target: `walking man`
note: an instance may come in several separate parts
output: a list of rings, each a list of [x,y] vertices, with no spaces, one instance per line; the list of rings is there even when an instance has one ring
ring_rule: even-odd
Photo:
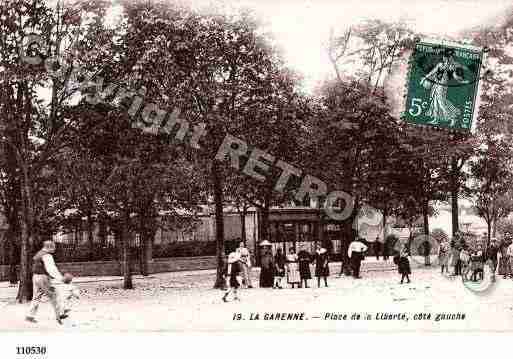
[[[364,252],[369,248],[365,244],[364,245],[358,237],[349,245],[348,251],[348,255],[352,266],[354,278],[360,278],[360,272],[361,262],[363,258]]]
[[[43,247],[33,258],[33,298],[30,306],[29,313],[26,317],[27,321],[35,323],[37,322],[35,318],[36,315],[43,296],[47,296],[49,299],[55,311],[56,319],[59,324],[63,324],[61,320],[66,318],[67,314],[62,314],[55,286],[52,284],[51,279],[62,283],[63,277],[56,266],[53,257],[56,247],[54,242],[49,240],[43,243]]]

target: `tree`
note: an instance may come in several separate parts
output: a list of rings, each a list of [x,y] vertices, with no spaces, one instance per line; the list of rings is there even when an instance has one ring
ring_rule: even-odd
[[[73,86],[72,71],[66,71],[53,61],[42,61],[50,57],[64,59],[68,61],[87,62],[88,68],[95,68],[97,62],[90,60],[105,57],[106,53],[97,53],[86,57],[84,52],[110,42],[109,31],[104,28],[101,20],[105,15],[106,2],[92,1],[64,7],[62,2],[58,1],[54,10],[48,6],[45,1],[14,0],[0,3],[0,65],[3,71],[1,86],[1,115],[3,122],[1,137],[3,143],[11,147],[19,173],[20,191],[20,244],[21,250],[20,273],[20,284],[17,299],[21,303],[31,298],[31,255],[33,250],[36,227],[37,209],[42,207],[37,203],[38,199],[34,191],[39,178],[50,160],[74,139],[73,125],[63,116],[64,108],[78,88]],[[37,36],[39,48],[32,43],[28,52],[24,49],[29,35]],[[49,104],[45,106],[40,89],[46,89],[50,94]],[[86,17],[95,20],[85,22]]]
[[[513,177],[511,158],[513,153],[509,142],[504,142],[487,137],[485,142],[478,152],[478,157],[471,164],[471,171],[473,180],[469,188],[470,195],[473,196],[476,210],[478,215],[486,221],[488,228],[488,244],[490,243],[491,237],[496,235],[496,226],[498,221],[508,216],[513,210],[513,193],[510,187],[510,183]]]

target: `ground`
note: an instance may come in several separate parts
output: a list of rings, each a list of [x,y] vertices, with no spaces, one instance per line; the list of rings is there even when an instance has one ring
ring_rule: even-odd
[[[203,331],[212,330],[235,331],[253,330],[290,331],[410,331],[423,330],[430,331],[477,330],[500,331],[513,330],[513,281],[499,278],[492,290],[482,294],[476,294],[464,287],[460,279],[441,277],[438,267],[424,268],[413,268],[412,284],[399,284],[399,276],[392,263],[386,265],[367,258],[363,265],[362,279],[332,275],[329,279],[329,288],[316,288],[315,281],[309,281],[312,288],[275,290],[257,288],[240,291],[241,300],[227,303],[222,302],[222,291],[212,289],[215,274],[213,270],[155,274],[145,278],[134,276],[135,289],[127,291],[121,289],[122,282],[119,277],[101,278],[77,278],[77,285],[81,291],[81,299],[74,303],[71,315],[60,327],[52,318],[52,311],[48,302],[41,305],[37,325],[23,321],[28,305],[13,304],[16,290],[4,282],[0,283],[0,331],[111,331]],[[305,320],[264,320],[267,313],[304,313]],[[406,319],[376,320],[378,313],[405,313]],[[438,313],[465,315],[465,319],[435,320]],[[347,313],[347,320],[325,320],[326,313],[332,313],[342,319]],[[430,319],[416,320],[421,313],[432,314]],[[331,267],[331,274],[339,273],[339,263]],[[350,320],[353,313],[361,314],[360,320]],[[237,313],[241,313],[241,320],[235,320]],[[249,320],[259,314],[259,320]],[[258,274],[255,269],[255,280]]]

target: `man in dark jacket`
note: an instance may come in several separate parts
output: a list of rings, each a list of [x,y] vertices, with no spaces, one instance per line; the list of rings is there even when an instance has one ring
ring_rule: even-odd
[[[39,305],[44,295],[48,297],[55,311],[56,319],[59,324],[63,324],[61,320],[67,317],[67,315],[61,313],[60,303],[59,303],[56,290],[54,286],[51,282],[52,279],[62,283],[63,277],[56,266],[53,257],[56,247],[54,241],[45,241],[42,248],[33,258],[33,298],[30,306],[29,313],[26,317],[26,320],[30,322],[36,322],[35,317],[37,313]]]

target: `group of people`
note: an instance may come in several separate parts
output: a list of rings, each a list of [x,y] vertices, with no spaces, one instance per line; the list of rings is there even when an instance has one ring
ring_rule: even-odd
[[[513,244],[509,234],[501,241],[496,238],[492,238],[488,247],[483,244],[484,240],[478,243],[467,243],[462,234],[458,232],[451,241],[442,242],[440,245],[438,255],[441,268],[441,273],[447,273],[453,276],[461,275],[464,281],[475,281],[482,280],[484,276],[484,269],[485,265],[489,265],[492,275],[492,280],[495,280],[495,273],[497,272],[505,278],[513,278],[512,267],[513,269]],[[452,268],[451,274],[448,272]]]
[[[282,249],[278,248],[275,255],[272,254],[271,245],[270,241],[263,241],[260,245],[262,249],[262,253],[260,261],[260,272],[259,287],[266,288],[283,289],[287,282],[293,288],[309,288],[308,281],[313,277],[309,266],[315,262],[315,275],[317,278],[317,284],[320,288],[322,279],[325,287],[328,287],[327,279],[329,275],[329,263],[328,250],[318,244],[314,255],[312,255],[303,247],[297,254],[294,248],[290,248],[287,255],[284,254]],[[238,293],[238,288],[243,287],[252,288],[251,277],[250,275],[251,263],[249,252],[242,241],[239,246],[235,251],[229,253],[225,269],[225,274],[227,289],[222,298],[226,302],[231,293],[234,300],[239,300]]]
[[[317,279],[317,288],[321,287],[321,282],[328,288],[328,278],[330,274],[329,265],[329,251],[322,245],[317,243],[315,253],[311,254],[303,245],[297,253],[295,248],[289,248],[289,253],[285,254],[282,248],[277,248],[276,255],[272,253],[272,244],[265,239],[260,245],[262,249],[260,261],[260,268],[259,287],[264,288],[283,289],[287,283],[293,288],[309,288],[309,282],[312,278],[311,264],[315,265],[314,274]],[[222,298],[226,303],[231,294],[234,300],[239,300],[238,289],[242,287],[253,288],[250,275],[251,265],[250,254],[243,241],[241,241],[238,248],[229,253],[224,272],[227,288]],[[347,253],[352,276],[357,279],[361,278],[360,273],[361,265],[368,247],[361,238],[357,238],[349,244]],[[401,285],[406,279],[409,284],[411,271],[408,251],[404,249],[398,253],[393,262],[398,266],[398,270],[401,275]]]

